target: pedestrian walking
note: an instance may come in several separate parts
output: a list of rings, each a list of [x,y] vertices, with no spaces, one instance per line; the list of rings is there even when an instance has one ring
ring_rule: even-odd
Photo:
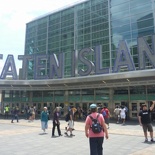
[[[128,120],[128,107],[125,105],[124,105],[126,117],[125,119]]]
[[[69,115],[68,127],[69,128],[65,127],[66,132],[64,133],[67,137],[68,135],[68,130],[70,132],[70,136],[76,136],[72,134],[74,133],[72,133],[74,129],[74,118],[75,108],[72,106],[71,105],[69,112],[68,111]]]
[[[11,111],[12,117],[11,123],[13,123],[14,119],[16,119],[18,123],[19,121],[19,115],[18,117],[19,113],[19,109],[17,105],[14,109],[14,106]]]
[[[59,111],[60,111],[59,107],[56,107],[55,111],[54,109],[53,123],[52,133],[52,137],[56,136],[55,135],[55,127],[57,127],[58,135],[61,136],[62,136],[60,128],[60,124],[59,117],[60,116]]]
[[[6,105],[4,109],[5,119],[8,119],[10,107],[7,105]]]
[[[29,110],[29,122],[32,122],[35,118],[35,111],[33,106],[31,106]]]
[[[117,107],[114,109],[115,118],[117,122],[115,123],[119,123],[120,118],[120,114],[121,108],[120,110],[119,106],[115,106]]]
[[[107,140],[108,138],[108,133],[106,125],[103,117],[102,114],[97,113],[97,108],[96,104],[91,104],[90,106],[91,114],[87,116],[85,123],[85,133],[86,137],[90,138],[89,139],[90,151],[90,155],[103,155],[103,146],[104,136]],[[97,133],[94,132],[93,127],[93,123],[94,123],[92,119],[91,120],[91,116],[94,119],[96,119],[101,128],[101,130]]]
[[[41,113],[41,127],[45,134],[46,129],[48,129],[48,118],[47,107],[44,107],[42,112]]]
[[[148,131],[150,132],[151,142],[155,141],[153,139],[153,128],[151,122],[150,114],[152,110],[153,110],[155,105],[155,101],[152,102],[151,100],[152,105],[151,106],[148,110],[147,107],[147,105],[145,104],[142,105],[142,108],[140,112],[139,111],[138,121],[139,119],[139,124],[142,126],[145,138],[145,142],[149,142],[148,141],[147,131]]]
[[[125,125],[126,114],[126,110],[124,106],[122,105],[120,109],[120,117],[122,121],[122,125]]]
[[[101,111],[102,116],[103,115],[105,122],[107,125],[107,129],[111,128],[109,126],[109,121],[111,114],[110,116],[110,112],[106,105],[105,104],[102,110]]]

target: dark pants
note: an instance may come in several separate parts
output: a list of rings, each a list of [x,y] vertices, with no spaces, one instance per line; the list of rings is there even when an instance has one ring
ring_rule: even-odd
[[[103,146],[102,148],[104,137],[95,137],[93,138],[89,138],[90,150],[90,155],[103,155]]]
[[[12,121],[10,122],[13,122],[15,118],[16,119],[18,123],[19,119],[19,118],[17,114],[15,115],[14,113],[12,116]]]
[[[8,119],[8,116],[9,112],[5,112],[5,118]]]
[[[55,132],[55,127],[57,127],[58,134],[60,137],[61,133],[60,128],[60,124],[55,124],[57,123],[53,122],[52,135],[53,137]]]

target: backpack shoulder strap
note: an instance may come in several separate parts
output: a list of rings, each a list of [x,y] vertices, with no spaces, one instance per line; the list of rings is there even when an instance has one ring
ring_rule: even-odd
[[[98,112],[96,119],[98,119],[98,118],[100,115]],[[90,114],[89,117],[93,120],[94,119]]]
[[[94,119],[90,114],[89,116],[93,122]]]
[[[96,120],[97,119],[98,119],[100,115],[101,114],[97,114]]]

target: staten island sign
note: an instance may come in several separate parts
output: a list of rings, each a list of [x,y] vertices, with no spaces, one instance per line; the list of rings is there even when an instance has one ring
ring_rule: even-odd
[[[111,72],[110,73],[110,68],[103,68],[102,65],[102,46],[96,46],[94,50],[90,48],[85,48],[80,51],[76,52],[72,52],[71,55],[70,73],[71,77],[76,77],[76,75],[81,76],[87,76],[91,74],[93,71],[94,75],[101,74],[115,73],[119,72],[121,67],[125,67],[129,70],[127,71],[132,71],[136,70],[134,62],[127,44],[126,41],[122,40],[121,42],[120,40],[116,53],[116,57],[114,65]],[[23,79],[26,79],[27,75],[27,70],[29,62],[29,61],[33,61],[34,63],[33,71],[34,73],[34,79],[54,79],[55,77],[59,78],[63,78],[64,76],[64,67],[65,55],[64,53],[60,53],[57,55],[53,53],[54,54],[48,55],[41,55],[37,54],[31,55],[20,55],[18,56],[18,60],[22,60],[23,65],[22,66],[22,75]],[[155,68],[155,35],[153,35],[152,38],[152,48],[150,48],[150,47],[144,38],[145,37],[141,37],[137,39],[138,59],[139,70],[144,70],[146,65],[146,61],[145,63],[146,58],[148,59],[153,68]],[[12,79],[16,80],[17,78],[17,74],[16,67],[13,55],[8,55],[2,70],[1,74],[0,79],[6,79],[7,76],[12,76]],[[48,75],[43,75],[41,74],[41,70],[45,69],[47,67],[47,63],[41,63],[44,61],[48,62],[49,66],[49,70]],[[87,56],[94,54],[94,62],[90,61]],[[84,64],[86,69],[80,69],[77,64],[79,63],[80,61],[80,64]],[[3,55],[1,53],[0,55],[0,59],[3,59]]]

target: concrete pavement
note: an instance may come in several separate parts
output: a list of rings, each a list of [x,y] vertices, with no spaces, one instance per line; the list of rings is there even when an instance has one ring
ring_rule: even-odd
[[[22,155],[35,154],[39,155],[43,154],[60,155],[58,154],[71,155],[89,155],[89,142],[84,133],[84,122],[75,122],[75,132],[74,130],[75,137],[69,138],[65,136],[53,138],[51,138],[52,122],[50,119],[49,123],[49,127],[46,135],[41,131],[41,127],[40,120],[36,120],[32,122],[28,122],[27,120],[21,119],[18,124],[17,122],[13,123],[9,120],[0,119],[0,154],[5,155]],[[144,138],[142,129],[137,122],[128,122],[124,127],[120,124],[110,123],[110,129],[108,130],[109,134],[109,139],[104,141],[104,155],[155,155],[155,143],[147,142],[149,143],[144,143]],[[62,133],[64,133],[64,129],[67,123],[61,119],[61,127]],[[57,136],[57,131],[55,133]],[[155,126],[154,129],[155,132]]]

